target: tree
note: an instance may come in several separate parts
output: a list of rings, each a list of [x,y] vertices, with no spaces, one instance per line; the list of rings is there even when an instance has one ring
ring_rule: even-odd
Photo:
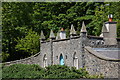
[[[120,37],[120,10],[119,12],[120,8],[119,4],[120,6],[120,1],[118,2],[111,2],[110,5],[110,13],[113,14],[113,21],[116,21],[117,23],[117,37]]]
[[[8,61],[17,59],[16,55],[16,51],[15,47],[17,43],[16,40],[18,38],[24,38],[28,29],[32,26],[30,22],[32,21],[31,18],[30,14],[28,13],[31,13],[32,9],[32,2],[31,4],[29,3],[12,2],[8,2],[6,3],[7,2],[4,3],[3,1],[2,6],[2,36],[3,34],[2,41],[2,46],[3,56],[7,54],[9,54],[9,56],[7,60]]]
[[[17,51],[29,56],[34,54],[38,52],[39,52],[40,48],[40,43],[39,38],[40,38],[38,34],[34,31],[33,32],[31,28],[28,33],[25,37],[26,38],[18,39],[17,42],[18,42],[15,48],[17,49]],[[22,56],[24,56],[23,54]]]
[[[25,37],[29,29],[31,29],[37,33],[38,34],[40,34],[40,32],[42,29],[44,33],[46,38],[49,38],[50,30],[51,28],[55,33],[55,34],[59,31],[60,27],[64,27],[67,32],[67,36],[69,36],[69,32],[71,24],[73,24],[79,35],[82,24],[82,21],[84,21],[87,28],[88,34],[88,35],[92,35],[99,36],[101,32],[102,27],[104,22],[108,21],[107,15],[109,14],[113,14],[114,18],[113,17],[113,21],[117,21],[117,34],[119,38],[120,36],[120,17],[119,19],[120,13],[120,2],[100,2],[102,3],[96,2],[54,2],[29,2],[31,3],[25,2],[10,2],[4,3],[3,1],[2,6],[2,36],[3,34],[2,41],[2,47],[3,55],[7,57],[8,57],[7,61],[18,59],[20,58],[16,56],[23,54],[18,51],[16,52],[16,48],[15,48],[18,43],[17,41],[18,37],[20,39],[26,38]],[[105,6],[106,4],[110,4],[109,6]],[[6,56],[6,54],[8,55],[9,53],[9,56]],[[18,54],[17,52],[18,52],[20,53]]]
[[[108,16],[109,14],[113,14],[113,21],[116,21],[117,23],[117,37],[119,37],[120,36],[119,32],[120,34],[120,25],[119,27],[120,23],[119,24],[120,20],[120,17],[119,19],[120,13],[119,9],[120,11],[120,5],[119,7],[120,3],[120,2],[105,2],[103,3],[99,4],[101,3],[97,3],[94,12],[95,10],[95,14],[92,19],[92,20],[87,26],[91,27],[90,28],[90,31],[89,29],[88,34],[95,35],[95,36],[99,36],[100,35],[103,24],[103,23],[108,21]]]

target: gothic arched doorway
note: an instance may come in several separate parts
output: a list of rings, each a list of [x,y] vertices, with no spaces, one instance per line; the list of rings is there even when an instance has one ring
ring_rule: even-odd
[[[60,56],[60,65],[64,65],[64,59],[62,53]]]

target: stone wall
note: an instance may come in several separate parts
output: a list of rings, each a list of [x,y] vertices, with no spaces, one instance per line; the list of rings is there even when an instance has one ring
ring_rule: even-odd
[[[106,57],[103,55],[101,55],[96,52],[92,52],[91,50],[87,49],[86,48],[85,59],[85,66],[86,68],[89,73],[94,75],[95,74],[102,74],[106,77],[104,78],[118,78],[119,74],[119,72],[118,74],[120,64],[120,60],[116,59],[111,59],[113,58]]]
[[[41,43],[41,49],[40,49],[42,54],[40,54],[40,59],[39,64],[40,62],[41,67],[43,67],[43,63],[44,65],[43,60],[43,59],[46,54],[47,60],[48,65],[51,65],[51,45],[50,41],[47,42],[45,42]]]
[[[104,42],[102,37],[91,36],[87,36],[88,41],[86,45],[87,46],[95,47],[99,47],[104,45]]]
[[[54,64],[60,64],[59,61],[60,63],[60,59],[59,59],[61,54],[62,54],[64,59],[65,65],[72,66],[73,66],[73,58],[75,53],[78,59],[79,59],[78,64],[79,64],[78,67],[82,67],[82,63],[81,60],[82,62],[81,58],[80,47],[79,38],[73,38],[75,39],[70,39],[59,41],[54,41],[53,44],[53,51],[54,55],[53,53]]]
[[[103,37],[91,36],[87,36],[87,39],[88,43],[87,41],[86,46],[89,46],[95,48],[111,48],[109,47],[114,48],[118,48],[119,47],[120,49],[120,38],[117,38],[117,45],[105,45],[105,43]]]
[[[3,63],[3,65],[8,66],[14,64],[36,64],[40,65],[39,60],[40,62],[39,56],[40,58],[40,52],[30,57],[23,59],[12,61]]]

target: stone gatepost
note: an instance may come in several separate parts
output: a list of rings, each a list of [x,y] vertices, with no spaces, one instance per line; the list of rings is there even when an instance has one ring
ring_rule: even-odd
[[[85,55],[85,53],[84,55],[85,51],[84,48],[86,43],[87,37],[87,32],[86,27],[83,21],[81,30],[80,35],[80,46],[81,58],[82,61],[81,62],[82,66],[81,64],[82,68],[83,68],[85,64],[85,57],[84,59]]]
[[[51,29],[50,35],[49,39],[50,37],[50,43],[51,55],[51,65],[53,65],[53,41],[55,38],[55,36],[52,30]]]

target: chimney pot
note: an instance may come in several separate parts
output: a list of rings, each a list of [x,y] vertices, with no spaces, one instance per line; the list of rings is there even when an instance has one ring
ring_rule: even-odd
[[[111,14],[109,14],[108,17],[109,18],[109,22],[112,22],[113,15]]]

